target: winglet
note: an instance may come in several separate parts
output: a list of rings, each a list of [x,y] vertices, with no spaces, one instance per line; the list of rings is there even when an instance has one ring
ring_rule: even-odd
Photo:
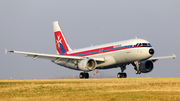
[[[177,58],[176,57],[176,55],[175,54],[171,54],[173,55],[173,59]]]
[[[8,50],[4,48],[5,52],[5,55],[8,51],[9,52],[15,53],[14,52],[13,50]]]
[[[5,53],[6,55],[7,51],[4,47]]]

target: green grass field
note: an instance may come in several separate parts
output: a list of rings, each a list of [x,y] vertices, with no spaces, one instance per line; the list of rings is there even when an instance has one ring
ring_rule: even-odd
[[[14,101],[12,100],[18,101],[23,100],[38,100],[47,101],[51,100],[70,101],[116,101],[120,100],[125,101],[130,101],[134,100],[143,101],[147,100],[154,101],[180,101],[180,78],[132,78],[118,79],[113,78],[109,79],[50,79],[42,80],[44,79],[30,80],[0,80],[0,101],[3,100]]]

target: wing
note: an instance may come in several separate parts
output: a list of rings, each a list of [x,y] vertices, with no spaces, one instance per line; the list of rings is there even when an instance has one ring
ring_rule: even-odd
[[[7,52],[16,53],[28,55],[25,57],[33,57],[34,61],[35,60],[38,58],[47,59],[55,61],[55,60],[60,59],[72,59],[79,60],[87,58],[88,57],[82,57],[74,56],[60,55],[46,54],[37,53],[25,52],[20,51],[8,50],[5,49],[5,55]],[[105,61],[104,58],[92,58],[96,61]]]
[[[176,55],[172,54],[172,56],[168,56],[160,57],[154,57],[147,60],[150,60],[152,61],[155,62],[160,59],[164,59],[173,58],[173,59],[176,58]]]

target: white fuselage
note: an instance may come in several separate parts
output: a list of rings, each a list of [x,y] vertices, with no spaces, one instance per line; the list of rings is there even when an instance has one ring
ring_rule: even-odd
[[[141,61],[149,58],[152,57],[153,54],[151,54],[150,55],[149,50],[152,49],[152,46],[148,46],[149,42],[145,40],[141,39],[133,39],[129,40],[123,41],[107,44],[95,46],[90,47],[76,50],[70,51],[64,54],[64,55],[73,56],[78,56],[83,57],[94,58],[103,57],[105,60],[105,62],[98,63],[96,69],[109,69],[112,67],[116,67],[125,64],[129,64],[135,61]],[[138,46],[135,45],[141,42],[142,45]],[[144,47],[142,43],[146,43],[148,45]],[[66,67],[68,67],[67,65]]]

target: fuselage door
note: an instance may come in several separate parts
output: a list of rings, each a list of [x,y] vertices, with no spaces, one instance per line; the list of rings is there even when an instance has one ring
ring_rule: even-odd
[[[126,52],[128,55],[131,51],[131,45],[127,45],[126,48]]]

